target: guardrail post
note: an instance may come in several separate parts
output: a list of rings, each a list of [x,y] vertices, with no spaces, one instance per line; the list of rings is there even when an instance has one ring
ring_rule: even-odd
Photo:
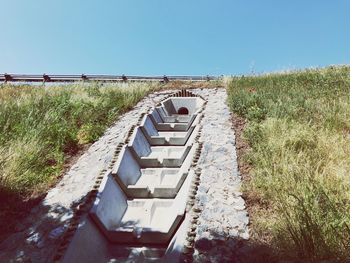
[[[5,80],[4,81],[5,83],[12,80],[13,79],[11,75],[6,73],[4,74],[4,78]]]
[[[47,75],[44,73],[43,76],[43,82],[45,83],[46,82],[50,82],[51,80],[51,78]]]

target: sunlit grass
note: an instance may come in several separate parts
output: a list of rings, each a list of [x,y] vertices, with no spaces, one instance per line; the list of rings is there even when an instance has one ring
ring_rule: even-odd
[[[253,208],[252,220],[254,232],[261,237],[267,234],[271,236],[271,245],[277,248],[281,253],[290,254],[296,258],[305,262],[336,261],[341,262],[350,261],[350,105],[350,67],[343,66],[316,70],[259,76],[233,78],[229,84],[229,101],[232,111],[249,120],[244,136],[252,148],[245,157],[246,162],[252,164],[251,179],[244,184],[244,191],[259,201],[251,204]]]
[[[82,145],[94,142],[102,135],[106,128],[112,124],[120,114],[130,109],[149,92],[157,89],[160,85],[154,84],[136,83],[132,84],[80,84],[57,86],[1,85],[0,90],[0,190],[2,194],[17,194],[23,197],[45,192],[62,172],[64,162],[67,156],[74,155]]]

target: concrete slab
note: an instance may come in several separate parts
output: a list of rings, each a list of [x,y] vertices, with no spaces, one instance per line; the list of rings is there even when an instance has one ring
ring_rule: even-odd
[[[197,145],[194,145],[179,168],[142,168],[132,153],[129,148],[125,147],[121,152],[117,161],[112,171],[113,176],[127,196],[135,198],[174,198],[179,190],[188,174],[193,156],[196,149]]]
[[[135,158],[138,163],[142,167],[146,167],[150,168],[155,167],[170,167],[168,168],[180,167],[190,150],[194,142],[195,137],[196,133],[192,133],[184,146],[151,146],[141,129],[136,128],[127,146]]]
[[[164,113],[164,116],[171,116],[180,117],[180,115],[192,115],[196,114],[201,110],[203,106],[205,101],[202,98],[198,97],[171,97],[161,102],[162,113]]]
[[[205,101],[199,97],[172,97],[167,99],[162,102],[160,107],[155,107],[158,113],[163,121],[164,122],[189,122],[193,115],[197,114],[203,106]]]
[[[108,242],[108,241],[101,231],[97,228],[91,217],[86,215],[82,219],[61,262],[62,263],[78,263],[82,262],[87,263],[95,263],[118,262],[128,263],[135,262],[148,262],[171,263],[180,262],[180,257],[182,252],[183,242],[187,234],[186,230],[187,230],[190,223],[189,218],[186,214],[185,218],[168,244],[164,246],[134,246],[132,245],[128,246],[124,244],[121,245]]]
[[[187,177],[175,199],[128,199],[114,179],[111,174],[105,177],[99,189],[98,195],[90,212],[92,218],[109,241],[113,243],[146,244],[167,244],[170,240],[178,226],[184,217],[187,197],[191,181],[193,177],[192,170]]]
[[[196,114],[192,115],[191,119],[186,123],[185,123],[165,122],[161,119],[159,114],[154,108],[147,117],[149,117],[152,121],[155,127],[158,131],[187,131],[191,125],[193,121],[197,118],[197,115]]]
[[[195,114],[187,115],[177,115],[179,114],[170,115],[165,111],[164,107],[156,107],[155,109],[165,123],[188,123],[192,119]]]
[[[199,128],[198,123],[201,116],[195,117],[191,124],[186,131],[159,131],[151,120],[150,116],[146,116],[143,120],[139,128],[141,129],[148,141],[152,146],[171,145],[184,145],[187,141],[193,132],[196,133]]]

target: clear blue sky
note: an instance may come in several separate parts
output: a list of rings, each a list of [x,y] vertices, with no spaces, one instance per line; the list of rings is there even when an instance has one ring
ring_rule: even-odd
[[[151,0],[99,1],[87,0],[83,1],[67,0],[0,0],[1,15],[0,50],[0,72],[15,73],[79,74],[84,73],[163,75],[249,74],[253,71],[258,73],[279,70],[350,63],[350,1],[346,0],[264,0],[224,0],[211,1],[175,0]]]

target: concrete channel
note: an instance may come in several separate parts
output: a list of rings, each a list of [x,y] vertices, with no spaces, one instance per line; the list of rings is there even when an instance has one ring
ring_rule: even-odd
[[[66,263],[70,262],[176,262],[185,261],[191,257],[195,232],[195,223],[198,218],[193,200],[199,185],[200,170],[196,168],[202,145],[198,140],[201,132],[201,121],[206,103],[204,99],[184,90],[166,99],[143,115],[138,124],[130,130],[128,139],[122,144],[118,145],[118,154],[113,161],[113,168],[104,171],[98,178],[95,186],[86,200],[77,211],[75,220],[73,220],[53,261]]]

